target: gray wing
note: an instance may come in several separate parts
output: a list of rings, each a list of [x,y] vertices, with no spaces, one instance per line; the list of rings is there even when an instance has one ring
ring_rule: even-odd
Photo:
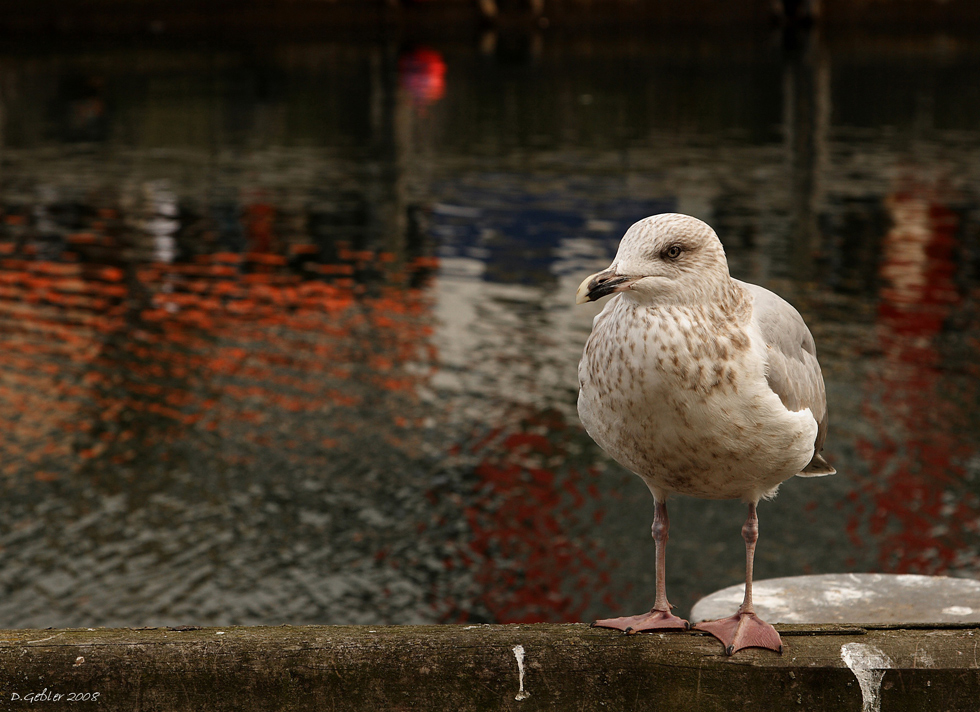
[[[818,424],[812,461],[801,471],[800,476],[818,476],[834,474],[836,470],[826,462],[820,454],[827,434],[828,414],[824,381],[816,355],[814,340],[803,319],[794,307],[775,294],[759,286],[735,280],[753,297],[753,317],[760,329],[768,347],[767,382],[788,410],[797,411],[809,408]]]

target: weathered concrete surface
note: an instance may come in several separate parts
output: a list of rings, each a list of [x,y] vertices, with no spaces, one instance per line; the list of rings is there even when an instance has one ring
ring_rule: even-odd
[[[303,627],[210,628],[181,631],[162,629],[28,630],[0,631],[0,679],[4,709],[78,709],[95,706],[92,702],[67,703],[68,694],[98,693],[99,710],[488,710],[492,709],[627,710],[861,710],[862,694],[881,693],[881,710],[976,710],[980,693],[980,627],[870,629],[841,626],[780,626],[786,650],[783,655],[749,649],[727,659],[714,639],[694,632],[627,636],[581,624],[495,626]],[[519,700],[520,683],[515,647],[524,648],[524,698]],[[25,696],[45,692],[49,697],[41,704]],[[879,680],[873,667],[890,666]]]
[[[803,623],[810,624],[858,622],[863,623],[980,623],[980,580],[935,576],[886,574],[823,574],[758,580],[753,583],[753,599],[759,616],[770,623]],[[723,589],[701,599],[693,607],[690,618],[692,622],[720,618],[732,614],[742,602],[744,583]]]

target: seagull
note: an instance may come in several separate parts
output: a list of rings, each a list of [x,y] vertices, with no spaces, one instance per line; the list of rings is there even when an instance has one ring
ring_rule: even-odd
[[[672,493],[710,499],[740,499],[749,506],[742,534],[747,551],[744,601],[733,616],[693,626],[720,639],[727,655],[752,646],[782,652],[782,641],[773,627],[756,616],[752,598],[753,560],[759,533],[757,503],[775,496],[780,483],[794,476],[815,477],[836,473],[821,455],[828,423],[825,387],[811,334],[799,313],[779,296],[759,286],[731,278],[722,244],[710,225],[683,214],[660,214],[638,221],[625,233],[611,267],[586,278],[577,289],[577,305],[614,295],[596,317],[579,366],[578,414],[588,433],[612,458],[642,478],[654,497],[655,510],[652,531],[656,546],[656,594],[650,613],[595,621],[592,626],[622,630],[629,635],[644,631],[689,629],[689,622],[672,614],[665,587],[665,564],[669,525],[666,502]]]

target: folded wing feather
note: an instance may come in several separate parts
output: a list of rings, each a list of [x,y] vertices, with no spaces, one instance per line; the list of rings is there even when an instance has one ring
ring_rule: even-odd
[[[836,470],[820,455],[826,437],[828,420],[825,385],[816,355],[814,340],[804,321],[795,308],[777,295],[757,285],[737,281],[753,298],[753,318],[757,323],[768,348],[767,380],[770,387],[787,409],[797,411],[809,408],[818,425],[813,458],[798,476],[811,477],[835,474]]]

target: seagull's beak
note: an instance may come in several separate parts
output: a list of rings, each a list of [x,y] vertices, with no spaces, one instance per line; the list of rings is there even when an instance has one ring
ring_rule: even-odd
[[[626,290],[639,278],[620,275],[616,273],[614,269],[610,268],[586,278],[579,286],[576,295],[576,304],[581,304],[591,301],[595,301],[612,293]]]

